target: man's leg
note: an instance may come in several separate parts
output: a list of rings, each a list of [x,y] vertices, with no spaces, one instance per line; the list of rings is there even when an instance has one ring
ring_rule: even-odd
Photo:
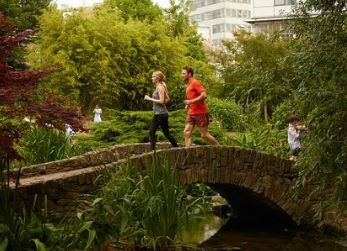
[[[209,142],[212,145],[219,145],[219,143],[213,136],[208,133],[208,127],[199,127],[201,137],[205,140]]]
[[[192,143],[192,130],[193,132],[194,125],[187,123],[185,125],[184,132],[185,146],[187,147],[191,147]]]

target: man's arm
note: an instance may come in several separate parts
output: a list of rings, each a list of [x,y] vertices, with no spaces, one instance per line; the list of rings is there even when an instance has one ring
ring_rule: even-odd
[[[202,91],[199,96],[193,99],[189,100],[184,100],[184,104],[187,105],[188,105],[198,102],[205,100],[207,97],[207,95],[205,91]]]

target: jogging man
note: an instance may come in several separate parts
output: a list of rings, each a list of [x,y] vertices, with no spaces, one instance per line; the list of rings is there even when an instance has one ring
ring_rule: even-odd
[[[208,111],[205,102],[207,95],[205,90],[201,83],[197,80],[193,78],[194,73],[192,68],[186,65],[182,70],[182,78],[186,83],[186,99],[183,101],[187,108],[187,115],[185,123],[184,135],[185,141],[185,146],[189,148],[192,144],[192,131],[196,125],[199,129],[201,137],[208,142],[213,145],[219,145],[218,141],[214,137],[208,133],[208,128],[209,120]]]

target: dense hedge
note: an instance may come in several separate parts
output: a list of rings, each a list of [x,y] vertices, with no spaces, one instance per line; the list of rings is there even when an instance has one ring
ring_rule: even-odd
[[[144,143],[149,142],[149,129],[153,113],[150,111],[127,111],[105,110],[104,114],[105,122],[94,124],[90,127],[90,135],[84,135],[76,136],[75,142],[80,150],[80,153],[102,147],[105,147],[116,144],[131,143]],[[183,135],[183,131],[185,123],[186,114],[186,110],[178,110],[169,113],[169,121],[170,131],[180,145],[184,143]],[[213,120],[209,126],[209,130],[212,135],[216,137],[218,141],[223,141],[223,131],[217,120]],[[200,138],[199,131],[195,128],[193,135],[193,144],[205,144],[205,141]],[[157,141],[167,141],[161,130],[157,130]]]

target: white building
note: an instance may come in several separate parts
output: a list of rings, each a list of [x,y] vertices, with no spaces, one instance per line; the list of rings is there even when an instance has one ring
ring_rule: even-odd
[[[269,31],[278,30],[282,29],[283,25],[283,21],[289,18],[288,14],[290,14],[296,5],[298,1],[296,0],[252,0],[252,11],[251,18],[245,21],[252,24],[252,32],[259,32],[267,30]]]
[[[252,26],[244,21],[251,18],[251,0],[192,0],[189,7],[190,9],[189,17],[190,23],[196,23],[199,34],[201,34],[203,38],[210,42],[214,46],[218,46],[222,40],[229,40],[233,39],[232,32],[243,29],[250,31]]]

